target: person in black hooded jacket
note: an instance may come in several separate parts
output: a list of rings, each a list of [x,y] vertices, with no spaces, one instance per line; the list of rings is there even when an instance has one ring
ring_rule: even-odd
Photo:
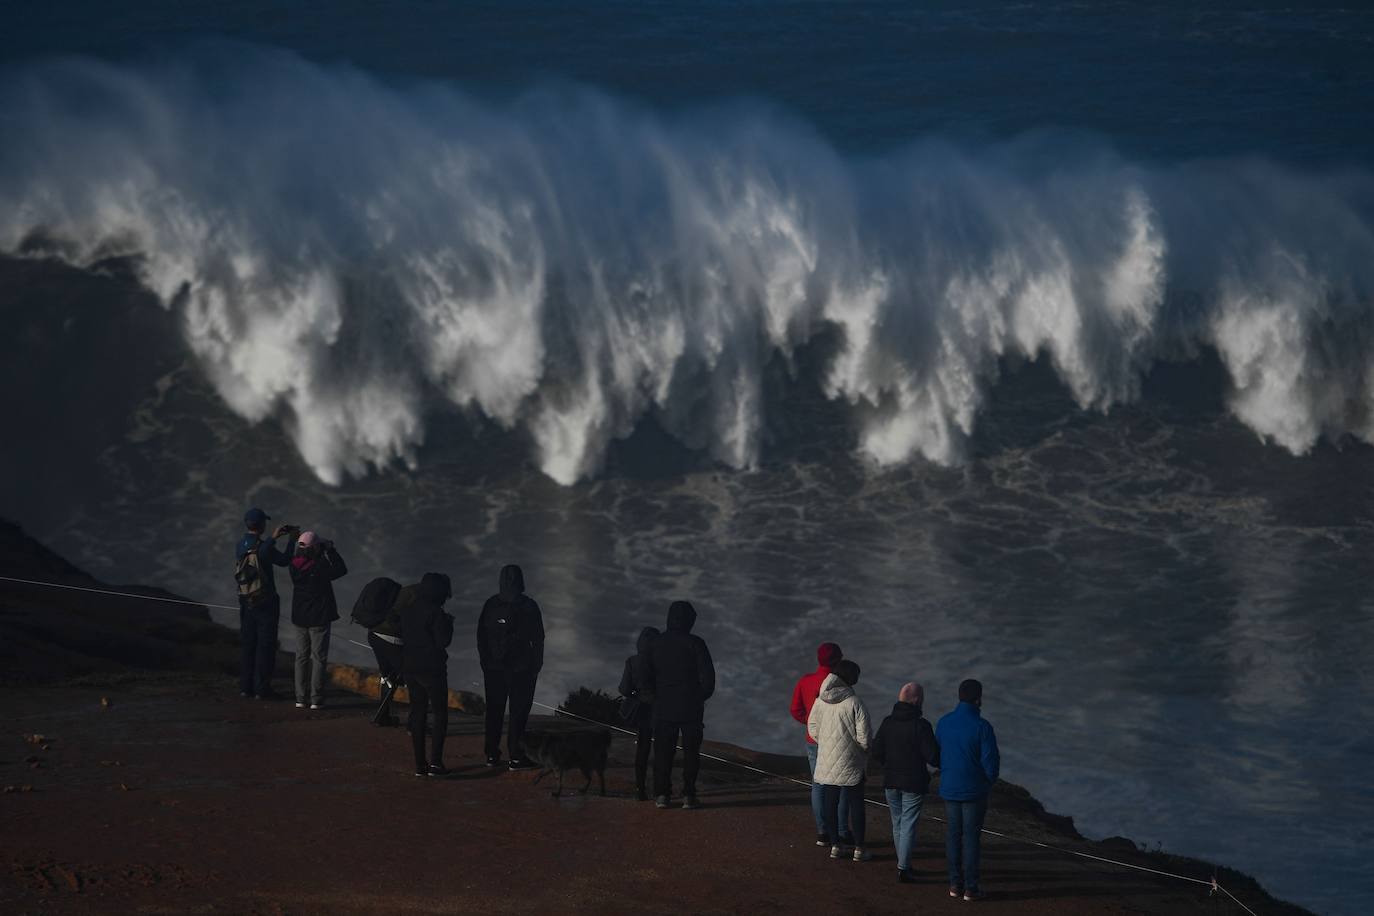
[[[910,866],[924,794],[930,789],[928,768],[939,768],[940,752],[931,724],[922,715],[923,689],[920,684],[908,683],[902,687],[891,714],[882,722],[870,746],[871,757],[884,768],[884,788],[890,812],[898,867],[898,878],[903,884],[916,881]]]
[[[409,696],[409,728],[412,739],[416,776],[443,776],[449,774],[442,761],[448,716],[447,649],[453,637],[453,617],[444,611],[443,604],[452,596],[449,576],[437,573],[426,573],[419,584],[403,589],[395,605],[401,617],[403,670]],[[429,761],[425,756],[426,707],[432,707],[434,723]]]
[[[636,729],[636,753],[635,762],[636,798],[640,801],[647,800],[647,772],[653,732],[653,693],[645,688],[646,670],[648,655],[653,643],[660,635],[660,631],[653,627],[645,627],[641,631],[636,643],[636,654],[627,658],[618,690],[623,699],[620,713],[627,723]]]
[[[704,706],[715,690],[715,669],[706,642],[690,632],[697,618],[696,610],[688,601],[675,601],[669,607],[666,632],[653,643],[646,667],[645,687],[654,695],[654,727],[653,731],[655,798],[656,808],[668,808],[671,798],[671,772],[679,735],[683,746],[683,807],[689,809],[700,807],[695,791],[700,749],[704,735]]]
[[[525,586],[521,567],[507,564],[500,572],[498,592],[486,601],[479,616],[476,634],[480,664],[483,672],[486,708],[485,721],[485,751],[488,766],[499,765],[502,728],[507,702],[510,710],[510,729],[507,739],[510,770],[527,769],[537,766],[525,757],[524,736],[543,659],[545,634],[539,605],[524,592]]]

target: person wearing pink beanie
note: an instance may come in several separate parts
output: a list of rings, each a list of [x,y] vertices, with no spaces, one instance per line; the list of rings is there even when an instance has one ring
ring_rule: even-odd
[[[295,688],[297,708],[321,709],[324,703],[323,694],[332,623],[339,618],[333,582],[347,573],[347,567],[331,541],[318,537],[314,531],[304,531],[297,538],[295,555],[290,562],[289,571],[293,585],[291,621],[295,636]]]
[[[922,717],[923,689],[919,683],[907,683],[901,687],[891,714],[882,722],[871,744],[871,757],[884,768],[883,783],[890,812],[894,844],[897,855],[898,879],[902,884],[916,881],[911,865],[923,797],[929,788],[929,768],[939,768],[939,748],[930,722]]]

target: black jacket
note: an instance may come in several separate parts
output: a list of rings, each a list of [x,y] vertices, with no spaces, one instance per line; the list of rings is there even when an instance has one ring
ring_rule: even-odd
[[[643,687],[653,693],[655,718],[663,721],[699,724],[704,721],[704,705],[715,690],[715,672],[710,653],[704,640],[689,633],[696,619],[696,612],[688,601],[676,601],[670,607],[667,620],[667,631],[655,641],[648,655]]]
[[[939,750],[931,724],[922,716],[920,706],[899,702],[894,705],[892,713],[884,719],[870,745],[870,756],[884,768],[883,787],[924,794],[929,790],[929,775],[927,767],[939,768]]]
[[[445,574],[426,573],[419,584],[404,588],[397,600],[396,608],[400,612],[403,644],[403,670],[407,673],[429,673],[446,671],[447,657],[446,650],[453,637],[453,618],[443,610],[442,604],[452,595],[449,579]]]
[[[323,627],[340,618],[332,582],[346,574],[347,570],[343,560],[331,545],[319,557],[312,560],[298,556],[291,561],[289,572],[293,586],[291,617],[292,624],[299,627]]]
[[[646,669],[649,661],[648,654],[661,632],[655,627],[644,627],[638,637],[636,654],[627,658],[619,687],[619,693],[624,698],[621,703],[621,715],[626,721],[639,726],[646,726],[652,722],[653,693],[645,687]]]
[[[501,569],[498,593],[487,599],[479,616],[476,635],[480,666],[485,671],[520,672],[536,674],[542,669],[545,637],[541,611],[537,603],[524,593],[523,573],[518,565],[507,565]]]

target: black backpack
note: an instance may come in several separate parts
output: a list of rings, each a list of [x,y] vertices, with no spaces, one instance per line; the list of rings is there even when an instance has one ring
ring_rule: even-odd
[[[401,585],[394,580],[386,577],[379,577],[366,584],[360,593],[353,607],[351,618],[353,622],[370,630],[382,624],[390,613],[401,590]]]
[[[520,610],[518,599],[516,603],[508,604],[498,601],[490,609],[486,627],[486,637],[489,662],[504,666],[515,660],[518,651],[517,638]]]

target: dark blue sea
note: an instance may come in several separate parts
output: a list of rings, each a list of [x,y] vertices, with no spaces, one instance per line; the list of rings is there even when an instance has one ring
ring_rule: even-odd
[[[504,562],[520,562],[550,631],[539,701],[554,704],[576,685],[611,688],[641,626],[660,622],[671,599],[692,599],[721,673],[707,736],[797,754],[803,737],[786,712],[792,683],[828,639],[863,666],[860,693],[881,712],[907,679],[924,682],[932,718],[951,708],[959,679],[979,676],[1003,750],[1004,773],[1094,837],[1116,835],[1253,872],[1275,894],[1332,915],[1374,912],[1374,673],[1374,13],[1331,5],[1070,3],[149,3],[8,5],[0,59],[0,367],[12,441],[0,453],[0,510],[96,575],[231,604],[229,553],[247,504],[335,538],[353,570],[343,600],[375,574],[451,573],[460,628],[450,668],[455,685],[478,678],[470,629]],[[367,660],[344,632],[334,638],[340,660]]]

